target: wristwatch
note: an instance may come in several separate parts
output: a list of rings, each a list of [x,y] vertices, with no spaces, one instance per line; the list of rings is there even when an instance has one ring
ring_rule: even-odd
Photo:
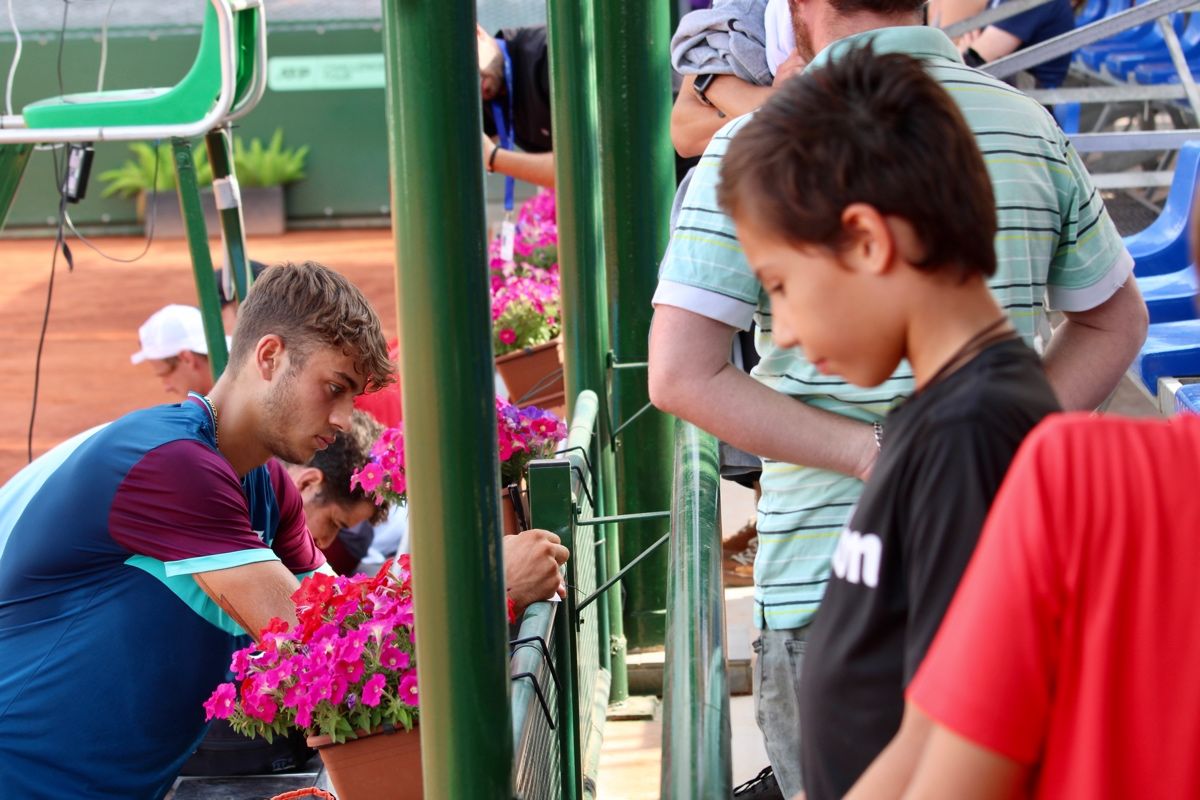
[[[719,117],[724,118],[726,115],[707,97],[706,92],[716,78],[720,76],[716,74],[704,74],[696,77],[692,85],[693,90],[699,100],[705,105],[716,110]]]

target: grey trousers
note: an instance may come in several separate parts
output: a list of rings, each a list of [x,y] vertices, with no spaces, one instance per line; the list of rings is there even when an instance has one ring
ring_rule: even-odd
[[[766,750],[778,784],[784,796],[790,798],[804,789],[801,768],[801,743],[799,685],[806,644],[807,627],[798,629],[762,630],[752,646],[757,656],[753,672],[756,721],[762,733]]]

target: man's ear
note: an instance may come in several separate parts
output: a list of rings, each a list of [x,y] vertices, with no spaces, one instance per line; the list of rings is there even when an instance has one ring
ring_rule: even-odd
[[[320,469],[313,467],[299,467],[288,471],[293,481],[301,492],[305,502],[308,502],[313,494],[318,492],[322,489],[325,478]]]
[[[269,381],[278,374],[283,367],[285,348],[282,340],[277,334],[269,334],[262,337],[257,343],[254,354],[256,366],[263,380]]]
[[[866,274],[882,275],[891,269],[897,252],[897,244],[892,230],[877,209],[867,203],[852,203],[843,210],[841,220],[845,245],[839,248],[838,255],[844,265],[854,271]]]

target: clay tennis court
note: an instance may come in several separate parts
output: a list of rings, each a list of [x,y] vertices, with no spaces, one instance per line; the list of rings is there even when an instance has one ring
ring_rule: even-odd
[[[128,356],[138,349],[137,329],[153,311],[169,303],[196,304],[190,257],[184,240],[155,241],[146,256],[132,265],[109,261],[75,240],[70,243],[75,260],[75,272],[68,272],[60,255],[43,357],[33,447],[35,457],[69,436],[139,407],[171,401],[146,365],[132,366]],[[53,244],[51,239],[0,240],[0,258],[5,280],[0,285],[0,328],[5,346],[0,353],[0,484],[7,480],[27,462],[26,447],[38,339],[44,310]],[[395,277],[391,232],[386,230],[290,233],[279,237],[254,238],[248,243],[251,257],[269,263],[314,259],[340,271],[361,288],[379,312],[388,337],[396,335]],[[143,238],[112,238],[94,240],[101,249],[117,258],[132,258],[144,249]],[[219,238],[210,241],[216,263],[220,265]]]

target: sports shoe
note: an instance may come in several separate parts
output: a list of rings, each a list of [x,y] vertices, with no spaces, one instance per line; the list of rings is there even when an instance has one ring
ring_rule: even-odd
[[[733,798],[756,798],[760,800],[785,800],[775,778],[771,767],[767,766],[763,769],[753,778],[733,789]]]

